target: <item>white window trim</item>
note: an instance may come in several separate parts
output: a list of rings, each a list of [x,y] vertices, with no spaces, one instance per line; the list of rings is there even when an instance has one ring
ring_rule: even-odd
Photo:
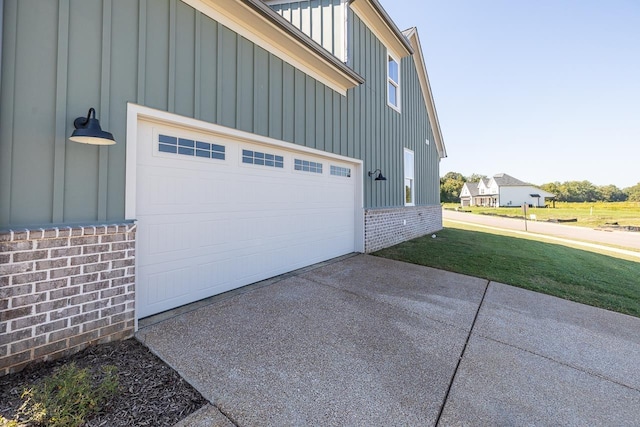
[[[415,189],[416,185],[415,178],[415,151],[405,148],[404,147],[403,156],[403,171],[402,190],[402,194],[405,206],[415,206]],[[406,169],[406,156],[407,152],[411,154],[413,161],[413,176],[407,178]],[[407,179],[411,179],[411,203],[406,203],[406,195],[405,180]]]
[[[385,63],[386,71],[386,82],[385,82],[387,98],[387,105],[393,109],[400,113],[401,111],[401,72],[401,62],[387,49],[387,55]],[[398,67],[398,80],[396,83],[389,75],[389,58],[393,59],[397,63]],[[390,83],[397,87],[397,106],[391,103],[389,98],[389,85]]]

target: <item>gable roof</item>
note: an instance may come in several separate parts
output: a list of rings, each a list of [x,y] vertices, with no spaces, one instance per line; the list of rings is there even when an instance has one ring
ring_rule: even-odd
[[[504,173],[493,175],[493,179],[499,187],[506,186],[527,186],[532,185],[517,179],[509,175]]]
[[[403,34],[412,46],[414,53],[414,61],[428,114],[437,150],[440,158],[446,158],[447,155],[433,97],[421,47],[420,41],[416,26],[404,31]]]
[[[334,90],[345,96],[348,89],[364,83],[364,79],[353,70],[339,60],[274,11],[261,0],[182,0],[187,4],[290,64]]]
[[[413,54],[413,49],[396,25],[378,1],[379,0],[348,0],[351,8],[365,23],[375,35],[387,48],[397,58],[402,58]]]
[[[480,194],[479,189],[477,183],[464,182],[463,187],[464,188],[466,187],[469,192],[471,197],[475,197],[479,195]]]

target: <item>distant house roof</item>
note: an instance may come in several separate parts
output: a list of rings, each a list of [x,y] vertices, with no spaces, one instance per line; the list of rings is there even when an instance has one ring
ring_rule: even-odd
[[[475,197],[479,195],[479,189],[476,183],[465,182],[463,185],[463,189],[465,186],[469,192],[471,197]]]
[[[493,176],[493,178],[497,185],[501,187],[506,186],[527,186],[532,184],[524,182],[504,173],[500,173]]]
[[[552,193],[546,191],[532,184],[524,182],[504,173],[500,173],[493,176],[494,180],[499,187],[514,187],[518,186],[523,187],[528,187],[532,189],[527,191],[537,191],[534,193],[529,193],[530,197],[537,198],[543,197],[546,198],[554,198],[557,196]]]

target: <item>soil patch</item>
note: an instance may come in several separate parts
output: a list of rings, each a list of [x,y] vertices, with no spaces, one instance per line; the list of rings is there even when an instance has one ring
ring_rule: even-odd
[[[30,365],[20,372],[0,377],[0,415],[8,419],[13,419],[22,402],[20,397],[24,389],[39,383],[58,369],[68,363],[73,362],[80,368],[87,368],[98,373],[102,365],[116,365],[119,384],[119,393],[102,410],[99,414],[88,420],[85,426],[127,427],[132,426],[172,426],[207,403],[203,397],[171,368],[154,355],[145,346],[133,339],[89,347],[81,352],[63,359]]]

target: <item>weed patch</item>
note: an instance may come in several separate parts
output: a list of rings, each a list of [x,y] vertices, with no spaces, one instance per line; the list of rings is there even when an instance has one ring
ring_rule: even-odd
[[[93,375],[88,368],[80,369],[73,363],[64,366],[37,385],[26,389],[21,395],[24,402],[18,411],[18,416],[21,421],[38,425],[56,427],[72,427],[81,426],[91,416],[99,412],[104,404],[118,391],[118,380],[115,366],[103,366],[99,375]],[[12,425],[7,422],[8,427]]]

